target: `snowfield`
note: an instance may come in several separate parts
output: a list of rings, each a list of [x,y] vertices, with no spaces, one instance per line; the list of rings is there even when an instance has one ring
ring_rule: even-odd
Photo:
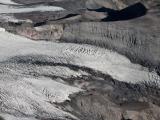
[[[87,75],[88,73],[84,71],[71,69],[71,66],[76,66],[89,68],[109,75],[116,80],[134,83],[145,81],[154,81],[160,78],[155,72],[149,72],[147,68],[140,66],[140,65],[131,63],[129,59],[115,52],[105,49],[87,45],[81,45],[66,43],[56,43],[43,41],[39,42],[33,41],[29,39],[16,35],[7,32],[2,28],[0,28],[0,91],[1,89],[0,97],[1,105],[0,110],[2,114],[0,115],[8,120],[27,120],[26,116],[30,118],[29,120],[33,120],[41,118],[64,119],[70,118],[77,119],[76,117],[66,112],[61,109],[56,107],[55,103],[60,103],[69,100],[69,95],[83,91],[83,89],[79,86],[72,86],[62,79],[66,79],[72,76],[77,76]]]
[[[33,22],[30,20],[26,19],[24,20],[20,19],[16,19],[13,14],[16,13],[26,13],[38,11],[40,12],[49,11],[61,11],[66,10],[60,7],[52,6],[39,5],[35,6],[25,6],[15,3],[10,0],[0,0],[0,21],[5,22],[3,21],[9,22],[7,21],[16,22],[24,21],[29,22]]]
[[[25,6],[15,3],[10,0],[0,0],[0,21],[4,22],[5,21],[17,22],[21,21],[32,22],[32,21],[27,19],[27,20],[16,19],[13,14],[16,13],[26,13],[38,11],[40,12],[49,11],[61,11],[66,10],[61,7],[53,6],[38,5],[36,6]]]
[[[49,61],[53,61],[56,63],[61,63],[72,64],[80,66],[84,66],[97,70],[102,71],[102,72],[110,75],[115,79],[122,81],[130,82],[134,83],[142,81],[148,81],[153,80],[153,81],[159,77],[156,73],[152,72],[149,72],[147,68],[143,67],[140,65],[131,63],[129,59],[124,56],[112,51],[105,49],[87,45],[83,45],[59,43],[47,42],[43,41],[39,42],[33,41],[29,39],[22,37],[6,32],[1,32],[0,35],[0,43],[1,41],[0,48],[0,61],[3,61],[16,56],[24,57],[25,56],[47,56],[47,60]],[[38,58],[34,57],[32,57],[43,61],[43,57]]]
[[[0,32],[5,32],[5,29],[4,28],[0,28]]]
[[[1,60],[0,67],[0,89],[1,91],[0,95],[1,107],[0,111],[4,114],[0,114],[5,120],[35,120],[35,117],[42,118],[48,118],[63,119],[66,117],[70,118],[77,119],[77,118],[68,113],[65,112],[55,107],[53,103],[58,103],[66,101],[64,100],[69,100],[68,96],[71,94],[81,91],[82,91],[82,89],[72,86],[66,84],[63,80],[57,79],[56,78],[54,82],[52,79],[45,77],[34,77],[31,75],[27,75],[27,71],[31,72],[29,69],[41,70],[39,74],[44,74],[45,72],[54,71],[56,75],[57,70],[59,70],[59,72],[64,75],[62,70],[62,73],[60,71],[62,68],[57,68],[55,69],[51,67],[44,67],[43,69],[39,68],[33,68],[33,66],[26,66],[15,64],[17,63],[8,62],[2,63],[6,60],[18,55],[19,54],[23,55],[32,54],[32,48],[28,51],[29,50],[25,51],[24,48],[33,47],[32,44],[35,45],[38,43],[29,40],[18,36],[2,31],[0,33],[1,42],[2,41],[4,42],[0,44],[0,49],[2,50],[0,54],[0,56],[3,56]],[[38,46],[40,46],[38,45],[36,49],[37,53],[33,53],[38,55],[40,50]],[[10,49],[13,43],[13,49],[7,50],[10,47]],[[68,70],[71,74],[74,74],[74,72]],[[46,51],[46,52],[51,54],[52,51]],[[64,69],[64,73],[68,71]],[[9,38],[11,37],[15,37],[13,39]],[[79,74],[75,73],[75,75],[79,75],[80,73]],[[44,49],[46,49],[44,44]],[[22,72],[26,71],[26,73]],[[43,44],[39,44],[42,45],[43,47]],[[22,71],[19,70],[22,69]]]
[[[5,4],[18,4],[16,3],[11,0],[0,0],[0,3]]]
[[[21,7],[17,6],[13,6],[5,5],[0,5],[0,11],[1,15],[3,13],[23,13],[28,12],[39,11],[43,11],[41,12],[46,11],[58,11],[65,10],[63,8],[54,6],[45,6],[41,5],[32,7],[23,7],[19,6]]]

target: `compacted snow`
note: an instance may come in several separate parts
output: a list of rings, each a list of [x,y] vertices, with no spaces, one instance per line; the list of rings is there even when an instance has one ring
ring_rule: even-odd
[[[122,81],[134,83],[145,81],[154,81],[160,78],[156,73],[147,71],[148,69],[139,65],[131,63],[129,59],[115,52],[109,50],[87,45],[81,45],[66,43],[60,43],[46,42],[44,41],[38,42],[16,35],[7,32],[2,28],[0,28],[0,81],[0,88],[1,92],[0,95],[1,107],[0,111],[5,114],[0,114],[0,115],[8,120],[13,120],[16,116],[19,120],[29,115],[31,119],[36,117],[43,118],[64,118],[67,116],[76,119],[75,117],[68,113],[56,107],[54,103],[59,103],[69,99],[69,94],[77,93],[84,90],[79,86],[72,86],[62,79],[66,79],[72,76],[78,76],[87,75],[88,73],[84,71],[71,69],[72,65],[76,66],[89,68],[103,73],[109,75],[115,79]]]
[[[121,81],[131,82],[133,83],[141,81],[148,81],[153,80],[158,78],[157,74],[153,72],[149,72],[148,69],[139,65],[131,63],[130,60],[123,56],[115,52],[109,50],[96,47],[87,45],[68,44],[62,43],[45,42],[45,41],[40,42],[32,41],[26,38],[11,34],[12,33],[5,32],[1,32],[0,35],[1,39],[0,40],[1,44],[0,45],[0,61],[3,61],[16,56],[37,56],[35,55],[44,56],[42,55],[49,56],[47,59],[51,61],[53,60],[56,62],[65,63],[70,62],[68,63],[73,64],[81,66],[85,66],[97,70],[101,71],[110,75],[114,78]],[[41,57],[37,59],[43,60],[42,57]]]
[[[0,32],[5,32],[5,29],[4,28],[0,28]]]
[[[0,0],[0,3],[5,4],[18,4],[16,3],[11,0]]]
[[[63,8],[54,6],[37,5],[35,6],[25,6],[17,4],[8,0],[7,1],[3,0],[0,0],[0,21],[6,21],[17,22],[22,21],[31,22],[30,20],[26,20],[16,19],[13,14],[16,13],[26,13],[38,11],[40,12],[49,11],[60,11],[64,10]]]
[[[41,12],[46,11],[58,11],[65,10],[63,8],[54,6],[45,6],[41,5],[32,7],[24,7],[14,6],[4,5],[0,5],[0,11],[1,15],[3,13],[23,13],[28,12],[39,11],[43,11]]]
[[[11,1],[12,0],[0,0],[0,21],[6,21],[17,22],[22,21],[31,22],[30,20],[26,20],[16,19],[13,14],[16,13],[27,13],[37,11],[41,12],[48,11],[60,11],[64,10],[63,8],[55,6],[49,6],[41,5],[29,6],[21,5]]]
[[[26,13],[38,11],[40,12],[49,11],[60,11],[64,10],[63,8],[55,6],[48,6],[42,5],[28,6],[22,5],[15,3],[10,0],[0,0],[0,21],[4,21],[9,22],[7,21],[15,22],[24,21],[29,22],[33,22],[30,20],[26,20],[16,19],[13,14],[16,13]]]
[[[43,74],[50,72],[50,73],[55,72],[63,68],[58,68],[54,69],[54,67],[47,66],[42,69],[41,66],[33,66],[14,63],[11,59],[12,62],[6,61],[15,56],[27,55],[31,55],[35,54],[36,55],[41,54],[40,49],[44,49],[46,53],[51,54],[52,51],[45,48],[47,47],[44,43],[38,44],[37,43],[21,37],[5,32],[3,28],[0,28],[0,43],[1,41],[0,48],[0,91],[1,89],[0,98],[1,104],[0,115],[7,120],[35,120],[35,118],[45,118],[64,119],[64,117],[77,119],[77,118],[66,112],[60,109],[56,108],[53,103],[58,103],[66,101],[64,100],[69,100],[68,95],[72,94],[83,90],[82,89],[72,86],[66,84],[63,80],[59,79],[52,80],[52,79],[47,77],[43,77]],[[32,69],[39,71],[42,76],[36,77],[31,74],[27,72],[32,72]],[[71,74],[80,75],[66,69],[64,69],[64,73],[65,72],[69,71]],[[42,54],[46,54],[43,51]],[[34,48],[37,44],[38,46]],[[64,75],[62,70],[62,74]]]

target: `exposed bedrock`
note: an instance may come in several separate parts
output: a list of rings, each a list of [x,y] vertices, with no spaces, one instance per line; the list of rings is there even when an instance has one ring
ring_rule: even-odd
[[[145,102],[138,101],[130,102],[125,102],[119,105],[112,102],[112,98],[111,100],[106,92],[98,92],[90,91],[87,93],[82,93],[77,95],[72,98],[71,102],[67,102],[62,105],[65,110],[67,110],[76,115],[83,120],[125,120],[158,120],[160,117],[158,114],[159,114],[159,109],[156,105]],[[154,111],[156,110],[157,112]]]
[[[57,24],[53,25],[48,25],[39,27],[35,27],[34,29],[30,27],[23,27],[16,29],[16,33],[18,34],[34,40],[44,40],[55,41],[60,39],[63,33],[63,25]]]
[[[85,92],[77,93],[79,94],[70,95],[71,101],[67,101],[63,103],[58,104],[56,104],[62,106],[60,107],[66,111],[70,112],[79,118],[83,120],[137,120],[157,120],[160,118],[159,113],[159,107],[156,106],[159,100],[158,99],[156,100],[154,96],[159,96],[158,89],[155,92],[155,87],[150,87],[136,84],[129,84],[121,82],[114,80],[109,76],[101,73],[102,72],[91,70],[93,69],[89,69],[91,75],[89,76],[83,76],[75,78],[69,78],[64,81],[68,81],[73,80],[74,82],[70,82],[70,84],[78,84],[76,83],[83,85],[83,89],[87,89],[86,90]],[[87,73],[87,68],[83,68]],[[85,84],[81,81],[85,80]],[[80,69],[82,68],[77,67],[76,68]],[[154,102],[152,101],[156,101],[156,105]]]

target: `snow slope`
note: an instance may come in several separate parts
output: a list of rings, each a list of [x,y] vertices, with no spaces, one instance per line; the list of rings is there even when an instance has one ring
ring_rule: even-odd
[[[70,64],[74,64],[91,68],[101,71],[110,75],[114,78],[121,81],[133,82],[133,83],[145,80],[149,81],[150,79],[154,80],[154,77],[150,78],[151,76],[155,76],[155,80],[159,76],[157,74],[153,72],[149,72],[147,68],[140,66],[141,65],[131,63],[130,60],[123,56],[115,52],[105,49],[87,45],[82,45],[59,43],[46,42],[44,41],[40,42],[32,41],[26,38],[15,35],[5,32],[1,32],[0,35],[1,39],[0,40],[0,61],[3,61],[9,58],[16,56],[38,55],[44,55],[52,57],[57,57],[57,61],[60,57],[65,59],[60,61],[60,62],[65,63],[68,58],[70,63]]]
[[[5,32],[5,29],[4,28],[0,28],[0,32]]]
[[[1,114],[0,115],[8,120],[12,120],[16,117],[21,120],[28,115],[31,119],[38,118],[50,118],[55,119],[59,118],[67,119],[66,116],[77,120],[77,118],[70,114],[56,107],[55,102],[62,102],[70,99],[67,97],[71,94],[76,93],[83,90],[79,87],[70,85],[62,79],[66,79],[72,76],[80,76],[89,74],[84,71],[79,70],[75,70],[71,67],[72,65],[81,67],[85,67],[93,69],[109,75],[115,79],[122,81],[128,82],[135,83],[143,81],[152,81],[159,80],[159,76],[153,72],[149,72],[148,69],[136,64],[131,63],[127,58],[115,52],[109,50],[87,45],[81,45],[66,43],[60,43],[46,42],[44,41],[38,42],[16,35],[6,32],[2,30],[0,33],[0,88],[1,91],[0,96],[1,105],[0,110]]]
[[[16,3],[11,0],[0,0],[0,3],[5,4],[18,4]]]
[[[0,47],[1,51],[0,56],[2,57],[0,65],[0,91],[1,89],[0,98],[1,103],[0,108],[0,116],[1,116],[7,120],[27,120],[27,119],[31,120],[35,120],[35,118],[42,119],[42,118],[63,119],[68,118],[77,119],[77,118],[66,112],[62,110],[55,107],[54,102],[58,103],[67,100],[69,100],[68,96],[73,93],[81,91],[81,89],[65,84],[62,80],[58,79],[58,82],[54,81],[49,78],[45,77],[34,77],[31,75],[26,75],[23,71],[30,67],[23,67],[23,65],[18,65],[6,62],[7,63],[3,63],[4,57],[7,61],[7,59],[16,55],[25,54],[32,54],[32,49],[29,50],[28,48],[33,47],[32,44],[36,46],[36,43],[24,38],[7,33],[8,32],[1,31],[0,34],[0,43],[1,41]],[[37,54],[39,54],[39,46],[36,47],[37,50]],[[21,71],[18,71],[18,67],[24,70]],[[10,49],[8,48],[13,48],[14,49]],[[23,49],[26,49],[24,52]],[[33,52],[34,54],[34,49]],[[48,52],[50,51],[45,51]]]
[[[48,11],[60,11],[64,10],[63,8],[54,6],[36,5],[38,6],[27,6],[23,5],[25,6],[12,2],[11,0],[0,0],[0,21],[8,21],[17,22],[22,21],[31,22],[30,20],[26,20],[16,19],[13,14],[16,13],[25,13],[37,11],[41,12]]]
[[[43,6],[43,5],[31,7],[24,7],[14,6],[4,5],[0,5],[0,13],[21,13],[26,12],[41,11],[56,11],[65,10],[63,8],[54,6]]]

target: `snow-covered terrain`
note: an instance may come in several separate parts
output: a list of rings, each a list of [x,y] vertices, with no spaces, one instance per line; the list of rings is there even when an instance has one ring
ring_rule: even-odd
[[[27,71],[29,72],[33,71],[30,69],[41,70],[40,73],[42,75],[50,71],[52,72],[53,70],[56,74],[57,70],[61,70],[61,68],[44,67],[43,69],[39,66],[19,65],[15,63],[5,61],[15,56],[27,55],[31,55],[36,54],[34,55],[42,54],[44,54],[40,52],[41,46],[45,51],[47,53],[52,55],[52,51],[45,48],[47,47],[44,43],[38,44],[30,40],[5,32],[3,28],[0,28],[0,34],[1,42],[0,47],[1,51],[0,56],[4,56],[5,57],[1,57],[0,70],[0,91],[1,89],[0,98],[1,103],[0,116],[1,116],[7,120],[25,120],[27,119],[34,120],[35,117],[42,118],[50,118],[61,119],[66,117],[71,118],[76,118],[68,113],[65,112],[55,107],[53,103],[55,102],[57,103],[62,102],[69,99],[68,96],[73,93],[81,91],[81,89],[76,87],[65,84],[64,80],[59,79],[55,79],[55,81],[47,77],[33,77],[33,75],[27,75]],[[10,49],[13,44],[13,49],[7,50],[10,46]],[[38,45],[35,49],[33,45]],[[73,73],[71,72],[70,74],[74,74],[74,71]],[[75,75],[79,75],[76,72]],[[27,48],[31,47],[31,49]],[[26,73],[22,72],[26,71]],[[13,37],[13,39],[10,38]],[[22,71],[19,70],[22,69]],[[33,49],[33,54],[32,52]]]
[[[24,6],[11,1],[12,0],[0,0],[0,21],[3,21],[1,22],[6,21],[17,22],[22,21],[31,22],[31,21],[27,19],[27,20],[16,19],[13,14],[16,13],[26,13],[38,11],[40,12],[49,11],[63,11],[64,9],[62,7],[52,6],[39,5],[35,6]]]
[[[97,1],[93,0],[6,0],[0,0],[0,120],[129,120],[159,120],[160,116],[160,72],[159,39],[159,27],[158,22],[159,18],[158,14],[153,12],[158,9],[159,4],[158,0],[153,0],[153,4],[150,0],[140,0],[140,3],[131,2],[128,0],[101,0]]]
[[[32,41],[26,38],[25,38],[5,32],[1,32],[0,35],[1,38],[0,43],[1,41],[0,48],[0,60],[1,62],[6,60],[10,58],[10,59],[16,56],[37,56],[35,55],[44,56],[42,55],[48,56],[50,56],[46,58],[50,61],[53,61],[57,63],[67,63],[69,61],[70,64],[72,64],[80,66],[84,66],[97,70],[102,71],[102,72],[110,75],[114,78],[121,81],[131,82],[134,83],[142,81],[148,81],[158,79],[158,75],[157,74],[153,72],[149,72],[148,69],[139,65],[131,63],[130,60],[123,56],[115,52],[109,50],[91,46],[87,45],[83,45],[69,44],[60,43],[44,42],[45,41],[40,42]],[[39,60],[43,59],[42,58],[38,58]]]
[[[69,99],[69,95],[83,90],[79,87],[69,85],[60,78],[55,78],[55,76],[66,78],[73,76],[77,76],[86,75],[85,71],[74,71],[66,66],[74,65],[81,67],[85,66],[94,70],[97,70],[109,75],[118,80],[128,82],[135,83],[143,81],[153,81],[159,79],[157,73],[151,73],[145,68],[139,65],[134,64],[130,62],[127,58],[115,52],[110,51],[106,49],[99,48],[86,45],[82,45],[47,42],[40,42],[32,41],[26,38],[22,37],[6,32],[1,27],[0,36],[0,87],[1,112],[3,112],[14,115],[18,117],[30,116],[30,117],[51,118],[59,118],[67,116],[73,117],[73,116],[55,107],[52,103],[56,102],[62,102]],[[65,66],[56,66],[56,64],[64,64]],[[5,117],[7,114],[2,114],[1,116]],[[54,76],[51,80],[50,76]],[[12,120],[9,117],[8,120]]]
[[[88,93],[93,88],[96,95],[98,90],[108,90],[104,96],[105,100],[102,103],[106,102],[103,106],[108,103],[106,101],[107,92],[111,94],[115,92],[115,101],[117,101],[118,95],[129,94],[127,96],[131,101],[133,97],[132,90],[135,90],[143,92],[140,96],[145,92],[147,93],[148,88],[144,89],[144,91],[138,90],[142,88],[137,85],[135,89],[133,84],[145,82],[160,84],[160,78],[156,72],[152,71],[152,72],[147,68],[139,64],[135,64],[126,57],[116,52],[103,48],[85,44],[64,43],[60,43],[52,41],[37,41],[7,32],[10,28],[17,29],[21,26],[21,24],[11,23],[6,24],[6,31],[4,28],[0,28],[0,116],[6,120],[49,120],[53,119],[58,120],[79,120],[79,115],[72,113],[82,107],[82,111],[88,111],[89,115],[91,111],[84,108],[90,109],[95,105],[98,109],[106,114],[105,110],[106,108],[101,108],[99,103],[93,100],[96,104],[89,103],[88,98],[81,101],[75,102],[78,97],[73,100],[74,96],[84,93]],[[38,6],[36,5],[28,7],[27,5],[24,7],[13,2],[8,0],[4,2],[5,1],[0,0],[0,19],[3,24],[4,20],[18,22],[13,13],[26,13],[35,11],[39,11],[41,16],[41,11],[60,11],[65,9],[60,7],[50,6]],[[42,26],[35,28],[39,32],[48,31]],[[67,106],[69,101],[74,103],[73,106]],[[120,101],[126,99],[123,97],[119,97]],[[132,83],[133,89],[129,87],[132,85],[126,83]],[[120,86],[122,82],[122,89],[119,91]],[[94,97],[92,98],[94,91],[91,95],[91,102]],[[75,109],[77,103],[80,106]],[[144,99],[140,97],[136,98],[134,99]],[[86,108],[84,103],[86,99]],[[30,32],[26,31],[26,35]],[[92,114],[97,111],[95,109]],[[110,80],[113,82],[109,84]],[[94,88],[98,89],[97,92]],[[65,107],[62,105],[67,104]],[[103,82],[105,87],[103,88]],[[110,100],[112,101],[112,95]],[[93,120],[99,120],[98,118]],[[34,27],[30,28],[34,29]],[[114,94],[113,99],[114,101]]]
[[[0,13],[21,13],[26,12],[41,11],[56,11],[65,10],[63,8],[54,6],[43,6],[43,5],[31,7],[24,7],[14,6],[4,5],[0,5]]]
[[[0,28],[0,32],[5,32],[5,29],[4,28]]]
[[[18,4],[16,3],[11,0],[0,0],[0,3],[5,4]]]

